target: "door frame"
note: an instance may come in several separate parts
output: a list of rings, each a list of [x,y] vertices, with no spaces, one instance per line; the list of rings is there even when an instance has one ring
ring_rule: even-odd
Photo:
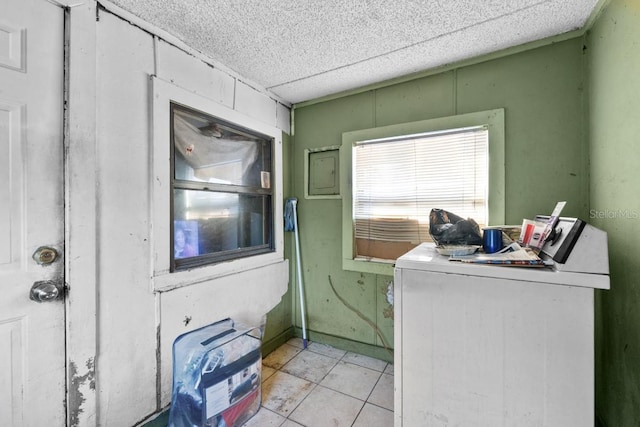
[[[97,351],[98,326],[97,317],[97,243],[99,239],[98,231],[97,168],[96,105],[96,58],[97,2],[93,0],[46,0],[63,7],[65,12],[65,71],[64,94],[66,108],[64,112],[64,162],[65,280],[67,288],[66,301],[67,403],[67,426],[98,425],[97,412],[97,384],[96,367],[99,363]]]

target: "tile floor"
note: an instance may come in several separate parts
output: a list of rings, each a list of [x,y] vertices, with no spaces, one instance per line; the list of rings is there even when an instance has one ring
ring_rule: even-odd
[[[340,350],[323,344],[311,343],[304,350],[301,338],[293,338],[263,359],[262,376],[262,406],[258,413],[247,422],[244,427],[328,427],[389,427],[393,426],[393,365],[383,361],[365,356]]]

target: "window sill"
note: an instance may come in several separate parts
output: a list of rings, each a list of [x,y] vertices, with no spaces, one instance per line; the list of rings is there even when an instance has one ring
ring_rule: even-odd
[[[375,258],[361,257],[363,258],[347,259],[343,259],[343,269],[349,271],[353,271],[365,273],[369,273],[388,276],[393,276],[394,273],[395,261]]]
[[[250,270],[266,267],[275,264],[283,262],[284,258],[278,252],[271,252],[266,254],[212,265],[177,271],[172,273],[168,272],[157,272],[152,279],[153,287],[154,292],[164,292],[179,288],[217,279],[227,276]]]

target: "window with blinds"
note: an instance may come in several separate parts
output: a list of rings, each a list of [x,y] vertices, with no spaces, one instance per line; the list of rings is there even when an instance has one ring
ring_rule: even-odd
[[[488,198],[488,129],[485,125],[417,134],[369,140],[356,142],[353,147],[353,201],[354,233],[357,257],[394,259],[422,242],[431,241],[429,233],[429,214],[432,208],[442,208],[465,218],[472,218],[481,226],[487,224]]]

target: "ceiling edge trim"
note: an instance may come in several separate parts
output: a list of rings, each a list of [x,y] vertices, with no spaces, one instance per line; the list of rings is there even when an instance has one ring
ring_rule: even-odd
[[[292,103],[280,97],[267,89],[263,86],[243,76],[237,72],[223,64],[213,59],[183,42],[179,38],[131,13],[114,4],[108,0],[97,0],[97,4],[105,10],[136,26],[152,35],[157,37],[192,56],[197,58],[216,69],[222,71],[237,80],[249,86],[255,90],[267,96],[273,100],[291,109]]]
[[[478,64],[549,45],[576,38],[582,37],[589,28],[585,26],[582,28],[557,35],[530,42],[482,55],[451,63],[380,82],[371,84],[355,89],[347,90],[306,101],[294,104],[292,109],[300,108],[348,96],[362,93],[438,74],[464,67]],[[600,0],[606,2],[611,0]]]
[[[592,12],[586,21],[585,25],[583,27],[585,32],[589,31],[593,26],[604,10],[611,2],[611,0],[598,0],[598,1]]]

